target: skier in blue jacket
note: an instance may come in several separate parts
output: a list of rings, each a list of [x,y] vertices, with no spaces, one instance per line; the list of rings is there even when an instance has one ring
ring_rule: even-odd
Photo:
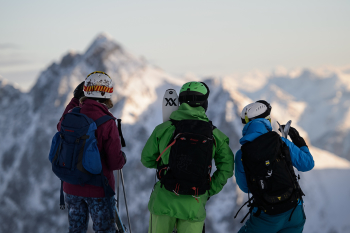
[[[247,232],[251,233],[255,232],[274,233],[291,233],[302,232],[306,218],[304,213],[302,200],[301,202],[300,200],[298,206],[280,214],[274,215],[269,215],[263,212],[257,217],[253,215],[258,209],[254,208],[249,218],[239,232]],[[243,136],[240,140],[240,144],[243,145],[248,142],[252,142],[257,138],[262,135],[272,131],[270,114],[271,110],[271,106],[267,102],[262,100],[248,105],[243,109],[241,117],[244,127],[242,132]],[[304,140],[295,128],[291,127],[289,133],[292,142],[287,139],[282,137],[282,139],[289,148],[291,160],[294,167],[303,172],[310,171],[314,166],[314,160]],[[235,157],[235,173],[236,181],[239,187],[243,192],[248,193],[249,189],[247,183],[245,171],[242,162],[242,151],[238,150]]]

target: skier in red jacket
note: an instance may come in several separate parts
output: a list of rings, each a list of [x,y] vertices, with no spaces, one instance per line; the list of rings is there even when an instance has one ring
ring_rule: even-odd
[[[63,190],[66,194],[66,201],[68,210],[69,232],[86,232],[87,230],[90,212],[93,223],[93,231],[99,232],[116,233],[115,223],[110,223],[109,210],[110,207],[108,203],[114,203],[114,196],[112,201],[108,201],[103,188],[87,184],[83,186],[71,184],[64,182],[63,186]],[[113,84],[111,79],[106,73],[97,71],[88,75],[85,81],[79,84],[74,91],[74,96],[66,108],[63,114],[64,115],[77,106],[81,107],[80,113],[84,114],[95,121],[102,116],[107,115],[114,117],[108,110],[114,106],[110,98],[113,92]],[[97,128],[96,133],[97,143],[101,158],[103,174],[107,177],[110,186],[115,192],[115,182],[113,170],[118,170],[122,168],[126,162],[126,156],[121,150],[121,145],[117,127],[115,121],[110,120]],[[61,119],[56,128],[60,131]]]

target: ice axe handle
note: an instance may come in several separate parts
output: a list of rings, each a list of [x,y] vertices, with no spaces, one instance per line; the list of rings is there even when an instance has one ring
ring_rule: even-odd
[[[286,136],[284,132],[284,128],[282,127],[278,121],[277,122],[279,126],[279,131],[281,132],[282,136],[282,137],[286,138]]]
[[[289,130],[292,122],[290,119],[283,128],[282,124],[281,126],[277,120],[277,122],[279,126],[279,131],[281,132],[282,136],[283,137],[287,139],[288,138]]]
[[[283,130],[284,130],[284,135],[285,133],[286,138],[288,138],[289,130],[291,126],[292,121],[290,119],[286,124]]]

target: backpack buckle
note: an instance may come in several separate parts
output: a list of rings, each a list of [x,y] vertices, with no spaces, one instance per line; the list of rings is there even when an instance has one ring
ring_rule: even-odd
[[[272,170],[268,170],[267,173],[266,179],[267,178],[271,177],[272,174]]]
[[[75,141],[76,144],[79,144],[80,139],[78,137]]]
[[[266,185],[267,187],[265,180],[260,179],[258,183],[259,184],[259,188],[262,190],[266,189]]]

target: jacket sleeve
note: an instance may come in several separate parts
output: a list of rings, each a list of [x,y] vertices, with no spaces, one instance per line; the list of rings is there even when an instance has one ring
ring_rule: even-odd
[[[160,154],[159,149],[159,140],[156,134],[157,130],[157,128],[156,127],[147,141],[142,151],[141,158],[141,162],[145,167],[150,168],[157,168],[157,162],[156,160]]]
[[[107,163],[110,170],[118,170],[122,168],[124,166],[125,162],[121,149],[121,145],[117,126],[114,120],[109,120],[104,124],[100,126],[97,130],[101,131],[103,143],[103,150],[105,153],[107,159]]]
[[[209,193],[210,197],[220,192],[225,184],[227,183],[227,179],[233,176],[234,164],[234,156],[232,151],[229,146],[229,138],[216,128],[214,131],[214,136],[217,144],[214,157],[215,165],[217,170],[214,173],[212,177]]]
[[[245,173],[241,158],[242,158],[242,151],[240,150],[238,150],[235,157],[235,174],[236,182],[241,190],[246,193],[250,192],[249,191],[249,189],[247,185],[247,182]]]
[[[65,109],[64,114],[63,112],[62,116],[59,121],[57,125],[57,129],[58,131],[60,130],[61,122],[63,118],[64,115],[69,112],[69,110],[73,109],[75,107],[79,106],[79,101],[78,99],[73,97],[70,102]]]
[[[288,139],[282,138],[282,140],[286,143],[289,148],[292,162],[293,166],[298,169],[298,171],[304,172],[309,171],[314,168],[314,162],[313,157],[310,152],[307,146],[304,146],[300,148],[290,141]]]

